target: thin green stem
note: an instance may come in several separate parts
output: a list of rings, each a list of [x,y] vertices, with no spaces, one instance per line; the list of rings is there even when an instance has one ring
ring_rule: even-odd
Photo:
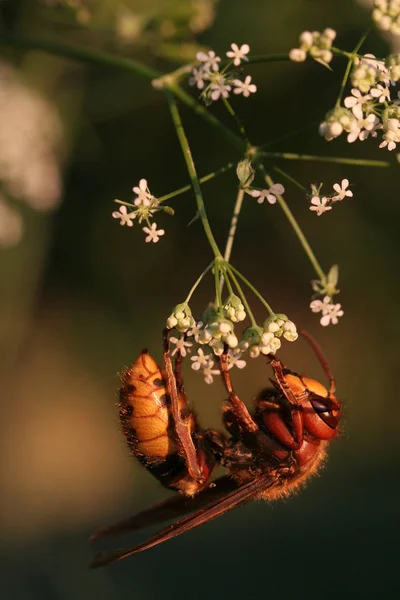
[[[205,233],[214,254],[216,258],[222,257],[221,253],[216,242],[209,223],[203,199],[200,185],[190,148],[183,126],[176,102],[173,97],[172,94],[166,91],[166,95],[172,118],[181,147],[188,171],[195,197],[199,216],[202,222]]]
[[[262,152],[261,155],[266,158],[300,161],[308,161],[330,163],[372,167],[385,168],[395,166],[399,163],[394,162],[364,159],[358,159],[343,157],[339,157],[323,156],[302,154],[281,152]]]
[[[226,265],[229,270],[232,278],[234,272],[246,285],[254,294],[260,301],[268,311],[271,316],[274,312],[270,306],[263,297],[258,291],[250,282],[247,278],[240,273],[232,264]]]
[[[238,220],[241,210],[245,193],[241,188],[239,188],[234,208],[232,215],[226,244],[224,254],[224,260],[229,263],[231,255],[236,232]]]
[[[258,146],[258,150],[261,151],[279,143],[286,140],[294,137],[299,134],[303,133],[315,127],[316,129],[319,125],[322,119],[319,119],[300,127],[297,129],[287,133],[283,134],[277,138]]]
[[[224,259],[228,264],[230,259],[231,255],[236,232],[238,220],[241,210],[245,193],[241,188],[239,188],[236,200],[231,219],[230,226],[226,243],[224,254]],[[222,293],[224,282],[224,277],[221,277],[221,291]]]
[[[194,292],[204,277],[213,266],[214,265],[214,261],[212,261],[201,274],[196,281],[189,292],[186,298],[185,303],[189,303],[190,300]]]
[[[139,61],[129,58],[102,51],[67,45],[51,40],[45,40],[34,38],[27,38],[15,35],[0,35],[0,45],[4,45],[29,49],[38,50],[65,58],[78,61],[132,72],[151,81],[155,89],[168,90],[213,127],[219,130],[226,140],[242,153],[246,150],[246,146],[242,139],[217,119],[214,115],[182,89],[176,82],[175,74],[164,74],[150,67]]]
[[[229,273],[227,269],[225,269],[224,279],[225,279],[229,294],[230,295],[234,294],[233,290],[232,285],[229,278]],[[222,292],[222,286],[221,288],[221,294]],[[222,278],[221,279],[222,281]]]
[[[297,180],[290,175],[285,171],[279,168],[280,167],[273,166],[272,168],[274,172],[278,173],[289,181],[302,191],[302,192],[307,193],[308,189],[304,186]]]
[[[254,315],[251,309],[244,293],[233,271],[234,271],[232,265],[226,263],[226,271],[229,275],[233,282],[241,299],[241,300],[253,327],[256,327],[257,325]]]
[[[204,176],[199,179],[200,184],[207,182],[216,177],[226,172],[236,166],[236,163],[231,162],[226,165],[215,171]],[[160,204],[161,203],[184,193],[193,188],[189,183],[188,185],[182,187],[174,191],[164,195],[157,199]]]
[[[223,316],[223,308],[221,288],[220,281],[220,264],[217,262],[215,262],[214,265],[215,290],[216,296],[216,302],[218,309],[219,316],[222,320]]]
[[[352,53],[348,57],[348,61],[344,75],[339,92],[336,102],[335,106],[339,108],[344,92],[350,73],[351,69],[353,65],[355,56],[357,55],[358,51],[366,39],[370,32],[371,28],[368,28],[364,33],[356,45]]]
[[[250,143],[244,126],[242,122],[228,100],[226,98],[222,97],[222,98],[224,105],[231,116],[232,116],[236,123],[242,137],[246,143],[247,147],[249,147]]]
[[[139,61],[129,58],[98,50],[94,50],[77,46],[72,46],[53,40],[46,40],[35,38],[27,38],[15,35],[0,35],[0,45],[4,45],[34,50],[38,50],[65,58],[78,61],[102,66],[116,68],[134,73],[147,79],[152,80],[161,76],[160,72],[150,67]]]
[[[176,97],[179,99],[213,127],[219,130],[223,137],[238,150],[242,155],[246,150],[246,143],[237,135],[220,121],[204,106],[198,102],[191,96],[184,91],[180,86],[173,83],[168,83],[168,77],[164,77],[163,80],[167,89]]]
[[[114,202],[134,209],[137,207],[134,204],[130,203],[117,199],[115,199]]]
[[[282,195],[276,194],[277,200],[286,217],[294,230],[305,252],[314,268],[315,271],[320,279],[324,281],[325,275],[318,261],[298,223]],[[270,176],[266,174],[262,164],[259,168],[269,186],[273,185],[273,181]]]
[[[256,55],[248,57],[247,64],[254,64],[261,63],[289,61],[291,60],[288,53],[271,53],[269,54]]]

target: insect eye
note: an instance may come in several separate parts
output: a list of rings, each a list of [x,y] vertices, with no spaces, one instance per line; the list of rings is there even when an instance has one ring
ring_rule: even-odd
[[[338,425],[338,419],[333,415],[332,410],[332,403],[329,399],[321,397],[313,394],[310,400],[312,406],[315,411],[324,422],[330,427],[335,429]]]

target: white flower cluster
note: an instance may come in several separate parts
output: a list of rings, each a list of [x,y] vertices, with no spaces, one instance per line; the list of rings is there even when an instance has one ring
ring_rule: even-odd
[[[336,37],[336,32],[330,28],[326,28],[323,32],[313,31],[314,32],[306,31],[302,32],[299,39],[299,48],[294,48],[289,52],[289,56],[292,61],[299,62],[304,62],[308,55],[321,64],[326,65],[330,63],[333,57],[331,49],[333,41]]]
[[[248,74],[243,81],[237,77],[237,73],[227,71],[232,63],[236,68],[244,61],[248,61],[247,55],[250,50],[249,44],[243,44],[240,48],[237,44],[231,43],[231,50],[226,53],[226,56],[231,59],[231,63],[221,71],[219,70],[221,59],[214,51],[204,52],[197,53],[196,57],[200,64],[199,68],[193,68],[192,72],[192,76],[189,80],[189,84],[195,86],[202,91],[202,96],[207,102],[216,101],[220,98],[228,98],[231,91],[238,96],[240,94],[246,97],[257,91],[256,85],[251,83],[252,77]]]
[[[325,296],[322,300],[318,299],[314,300],[310,303],[310,307],[313,313],[317,313],[321,312],[322,316],[319,323],[323,326],[327,326],[330,324],[334,325],[338,323],[338,317],[343,316],[344,312],[341,308],[341,304],[333,304],[330,296]]]
[[[141,179],[138,185],[133,187],[133,192],[137,195],[132,204],[129,204],[120,206],[119,210],[112,213],[112,217],[119,220],[122,226],[126,225],[132,228],[134,219],[137,219],[139,223],[146,222],[148,226],[142,228],[146,235],[145,242],[148,243],[150,242],[157,243],[165,233],[164,229],[157,229],[156,222],[150,223],[149,221],[157,211],[161,210],[159,202],[149,191],[146,179]],[[128,212],[127,206],[132,207],[134,210]],[[169,207],[163,207],[164,211]]]
[[[400,35],[400,0],[375,0],[374,4],[375,6],[372,15],[372,17],[378,28],[384,31],[388,31],[395,35]]]
[[[219,369],[213,369],[217,357],[221,356],[226,346],[228,347],[228,360],[229,368],[235,366],[240,369],[246,367],[246,362],[242,357],[246,351],[252,359],[262,355],[274,354],[280,347],[282,338],[294,342],[298,336],[295,324],[282,314],[272,314],[264,323],[262,327],[258,326],[245,329],[239,339],[235,332],[234,324],[244,320],[246,316],[243,304],[235,294],[231,294],[225,303],[222,318],[212,305],[206,312],[202,321],[194,322],[190,308],[186,303],[177,305],[168,319],[166,324],[168,329],[177,329],[181,334],[180,338],[171,337],[170,341],[175,345],[172,355],[178,352],[183,356],[191,352],[194,343],[187,340],[191,337],[197,345],[197,354],[191,357],[193,370],[202,372],[206,383],[212,383],[214,375],[219,374]],[[204,352],[203,347],[208,347],[209,353]]]
[[[321,185],[319,186],[311,185],[311,191],[310,210],[315,212],[318,216],[332,209],[332,203],[341,201],[346,197],[353,197],[353,192],[348,189],[349,185],[349,179],[343,179],[340,184],[336,182],[333,186],[334,194],[330,196],[321,196],[320,193]]]
[[[346,132],[348,142],[353,144],[356,140],[365,141],[369,136],[376,138],[380,130],[382,133],[382,140],[378,148],[387,147],[390,151],[396,149],[396,144],[400,142],[400,104],[398,100],[392,101],[390,85],[394,86],[399,82],[400,74],[400,55],[389,56],[386,63],[376,59],[373,55],[367,54],[358,62],[354,66],[351,76],[352,85],[351,94],[344,99],[344,106],[339,106],[328,112],[319,129],[320,133],[328,142]],[[400,93],[396,93],[399,98]]]
[[[195,325],[195,321],[192,315],[191,310],[187,303],[182,303],[175,306],[171,314],[166,321],[166,325],[169,330],[175,328],[178,332],[182,333],[186,333],[189,329]]]

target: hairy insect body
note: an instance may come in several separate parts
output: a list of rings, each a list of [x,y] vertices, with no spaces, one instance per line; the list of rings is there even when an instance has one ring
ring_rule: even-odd
[[[271,380],[273,387],[262,390],[256,398],[251,413],[235,393],[231,382],[227,350],[220,357],[221,375],[229,397],[223,408],[223,422],[228,435],[200,427],[186,400],[181,373],[182,357],[178,355],[173,363],[170,356],[168,334],[164,334],[164,370],[160,369],[147,351],[143,351],[123,376],[120,397],[120,414],[123,431],[134,454],[165,487],[181,492],[181,497],[168,499],[161,504],[114,525],[105,527],[94,534],[95,538],[129,529],[134,530],[171,518],[176,520],[146,541],[131,548],[101,553],[96,556],[91,566],[101,566],[149,548],[217,517],[255,498],[262,498],[268,501],[288,496],[299,489],[324,463],[328,443],[338,432],[341,407],[334,394],[335,382],[322,352],[312,338],[303,332],[315,351],[330,381],[329,391],[316,380],[297,374],[286,367],[273,355],[269,356],[275,380]],[[210,483],[213,469],[218,464],[226,468],[227,474]]]

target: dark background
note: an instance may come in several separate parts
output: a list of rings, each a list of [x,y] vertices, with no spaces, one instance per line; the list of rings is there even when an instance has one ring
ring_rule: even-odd
[[[102,570],[90,571],[86,567],[94,551],[86,541],[91,530],[160,500],[168,495],[131,457],[120,434],[114,402],[118,385],[117,372],[147,346],[159,361],[161,354],[160,332],[172,306],[182,299],[211,256],[199,221],[186,228],[196,209],[190,193],[175,199],[176,217],[162,216],[156,221],[167,233],[158,245],[144,245],[142,231],[119,227],[111,217],[113,197],[130,200],[132,187],[144,176],[157,197],[185,184],[188,179],[163,96],[138,76],[84,65],[34,51],[22,52],[3,47],[0,51],[59,111],[65,128],[63,205],[50,215],[25,209],[26,234],[18,248],[0,251],[1,293],[0,299],[1,491],[1,597],[10,600],[160,598],[391,598],[398,591],[398,459],[399,401],[395,377],[399,334],[398,231],[398,171],[322,164],[296,163],[282,165],[306,185],[322,181],[329,186],[347,176],[355,194],[320,219],[308,211],[304,197],[288,185],[286,197],[324,268],[340,264],[340,300],[346,313],[337,326],[323,329],[309,310],[310,280],[316,277],[279,208],[245,202],[233,254],[233,263],[251,279],[278,312],[283,312],[318,338],[331,362],[345,411],[341,436],[331,444],[327,469],[296,497],[273,504],[253,503],[167,543]],[[338,31],[337,46],[351,50],[369,22],[369,11],[354,2],[319,0],[248,1],[221,0],[215,21],[196,41],[223,54],[232,41],[249,42],[253,53],[284,52],[296,45],[300,31],[330,26]],[[250,100],[234,100],[254,143],[267,142],[322,117],[335,102],[345,63],[336,60],[333,73],[315,64],[261,64],[248,67],[260,91]],[[178,65],[166,61],[157,39],[120,47],[113,38],[110,23],[81,27],[61,10],[56,15],[35,2],[21,1],[2,5],[3,31],[123,52],[165,71]],[[217,133],[183,107],[183,116],[200,175],[240,158]],[[395,158],[373,140],[349,146],[343,139],[326,144],[314,128],[275,146],[275,150],[386,159]],[[216,238],[222,246],[235,198],[236,182],[232,172],[204,186],[205,201]],[[203,424],[218,427],[223,391],[220,382],[208,387],[187,368],[187,389]],[[248,402],[271,375],[261,359],[234,373],[238,392]],[[323,379],[312,352],[301,341],[285,345],[280,356],[292,368]],[[384,56],[394,47],[374,32],[363,50]],[[195,296],[194,307],[200,313],[213,294],[209,280]],[[149,2],[155,14],[168,3]],[[210,109],[230,125],[220,106]],[[132,544],[133,536],[111,543]],[[103,2],[110,12],[117,3]]]

